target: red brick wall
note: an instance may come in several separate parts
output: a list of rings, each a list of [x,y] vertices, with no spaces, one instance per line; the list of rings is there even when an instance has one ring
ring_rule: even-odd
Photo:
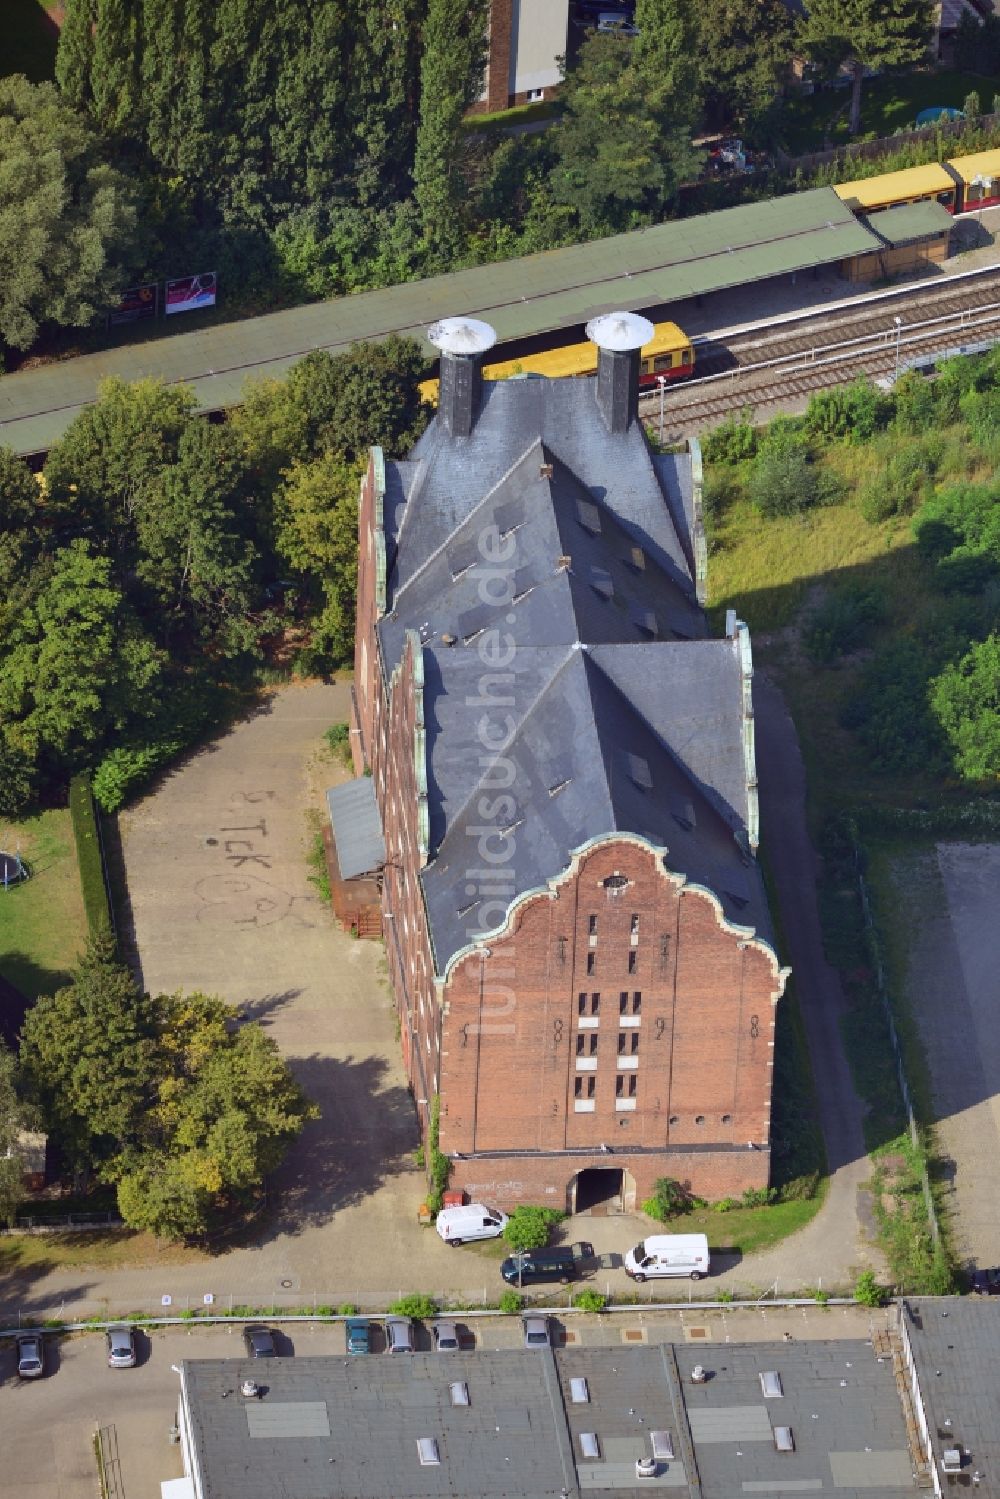
[[[474,954],[460,961],[446,983],[443,1029],[441,1149],[470,1156],[483,1151],[559,1152],[610,1144],[617,1161],[645,1183],[664,1173],[665,1147],[699,1146],[685,1157],[694,1191],[706,1196],[723,1195],[766,1180],[767,1150],[744,1150],[747,1140],[766,1148],[769,1132],[774,1004],[782,987],[772,953],[726,926],[712,897],[663,872],[654,853],[630,840],[616,839],[586,854],[553,894],[535,897],[518,908],[507,940],[492,943],[488,958]],[[579,1163],[549,1160],[549,1181],[560,1194]],[[579,995],[600,994],[598,1026],[581,1025]],[[618,1036],[638,1036],[637,1067],[619,1067]],[[635,1078],[635,1109],[617,1108],[617,1078]],[[593,1111],[576,1111],[576,1079],[594,1083]],[[596,1069],[579,1071],[576,1038],[582,1037],[586,1057],[596,1036]],[[634,994],[641,995],[639,1026],[620,1025],[620,994],[631,1019]],[[631,882],[620,895],[610,897],[602,882],[617,872]],[[503,1169],[538,1175],[530,1156]],[[472,1161],[462,1164],[463,1174],[497,1167]],[[657,1151],[657,1168],[650,1168],[648,1151]]]
[[[503,111],[508,107],[510,83],[511,51],[514,0],[491,0],[488,40],[488,56],[486,76],[486,93],[485,112]]]

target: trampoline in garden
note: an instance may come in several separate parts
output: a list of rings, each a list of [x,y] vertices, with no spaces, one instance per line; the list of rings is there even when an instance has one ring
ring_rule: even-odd
[[[29,877],[29,871],[19,852],[11,853],[0,849],[0,889],[6,890],[20,883]]]

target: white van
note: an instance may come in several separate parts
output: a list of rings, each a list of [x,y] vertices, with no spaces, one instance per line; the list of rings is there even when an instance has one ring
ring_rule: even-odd
[[[624,1267],[627,1275],[640,1284],[650,1278],[667,1277],[688,1277],[696,1282],[709,1272],[710,1258],[707,1237],[703,1234],[683,1235],[651,1235],[625,1254]]]
[[[499,1210],[475,1204],[444,1208],[437,1216],[435,1225],[441,1238],[450,1245],[458,1245],[467,1241],[493,1238],[501,1235],[508,1221],[508,1215]]]

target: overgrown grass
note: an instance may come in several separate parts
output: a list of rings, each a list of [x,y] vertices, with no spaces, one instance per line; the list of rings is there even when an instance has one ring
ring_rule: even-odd
[[[0,825],[0,846],[12,849],[18,847],[31,871],[31,879],[0,894],[0,972],[30,1000],[65,985],[85,944],[87,929],[69,811],[55,808],[24,820]]]
[[[57,1268],[114,1270],[120,1268],[157,1267],[208,1261],[211,1256],[206,1251],[159,1241],[152,1235],[120,1229],[112,1231],[49,1233],[38,1235],[5,1235],[0,1238],[0,1275],[7,1277],[29,1274],[36,1276]]]
[[[332,896],[329,873],[326,860],[321,813],[315,809],[309,809],[306,815],[308,838],[306,861],[310,871],[307,877],[309,882],[326,905],[330,905]]]
[[[812,1198],[784,1201],[757,1208],[735,1208],[722,1214],[711,1207],[696,1209],[675,1218],[666,1225],[663,1231],[670,1233],[706,1233],[712,1252],[737,1252],[745,1256],[771,1247],[807,1225],[815,1217],[825,1198],[827,1184],[823,1181]]]

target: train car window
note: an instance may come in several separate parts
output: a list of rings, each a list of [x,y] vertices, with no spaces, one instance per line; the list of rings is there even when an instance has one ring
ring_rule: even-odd
[[[673,358],[671,354],[664,354],[656,357],[653,363],[653,367],[655,371],[660,371],[670,369],[673,364]]]
[[[642,360],[640,365],[642,374],[649,374],[654,367],[654,362],[647,358]],[[659,361],[655,361],[655,367],[659,368]]]
[[[954,197],[954,190],[951,190],[938,194],[937,201],[947,208],[953,207]]]
[[[688,348],[681,351],[681,359],[680,361],[682,365],[692,364],[692,350]]]

